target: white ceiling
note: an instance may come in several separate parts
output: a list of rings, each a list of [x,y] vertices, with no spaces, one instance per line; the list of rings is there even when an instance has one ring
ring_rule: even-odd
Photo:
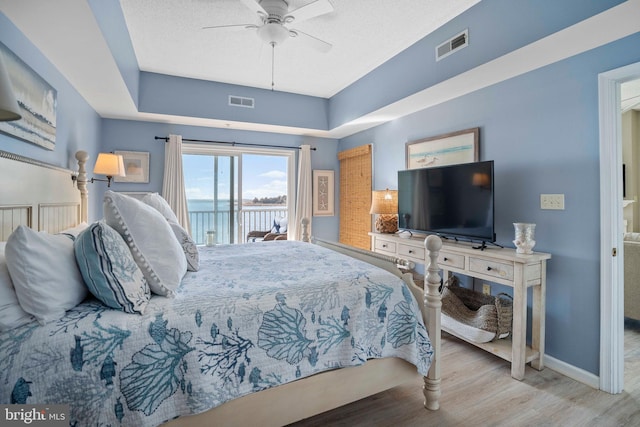
[[[290,38],[275,48],[274,84],[276,90],[329,98],[372,70],[478,2],[473,0],[330,0],[334,7],[333,12],[288,26],[333,44],[332,49],[326,53],[319,52],[298,39]],[[140,69],[144,71],[271,89],[272,48],[257,37],[256,30],[227,31],[219,29],[201,29],[206,26],[259,23],[258,16],[239,0],[120,0]],[[312,0],[288,0],[290,11],[312,2]]]

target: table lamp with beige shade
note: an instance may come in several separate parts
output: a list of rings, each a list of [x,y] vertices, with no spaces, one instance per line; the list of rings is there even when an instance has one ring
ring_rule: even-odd
[[[395,233],[398,229],[398,219],[397,215],[398,209],[398,194],[397,190],[376,190],[372,191],[372,200],[370,214],[378,215],[375,222],[375,230],[380,233]]]

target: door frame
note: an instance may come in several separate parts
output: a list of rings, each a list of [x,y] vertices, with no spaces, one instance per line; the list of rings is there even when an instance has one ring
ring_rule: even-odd
[[[622,134],[620,88],[621,83],[640,78],[640,62],[598,74],[600,146],[600,234],[601,238],[600,271],[600,366],[599,378],[601,390],[611,393],[621,393],[624,386],[624,263],[622,193]]]

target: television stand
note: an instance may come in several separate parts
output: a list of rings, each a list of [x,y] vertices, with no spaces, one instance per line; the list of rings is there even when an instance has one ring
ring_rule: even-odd
[[[515,249],[507,248],[499,248],[488,251],[478,251],[467,243],[444,241],[437,261],[443,272],[443,280],[447,280],[451,274],[455,273],[507,286],[513,288],[513,314],[512,333],[510,337],[485,343],[467,342],[511,362],[511,376],[521,381],[524,377],[526,363],[530,363],[533,368],[541,371],[544,367],[545,323],[546,273],[546,261],[551,258],[551,254],[536,252],[529,255],[517,254]],[[425,236],[408,238],[401,238],[391,234],[369,233],[372,240],[372,251],[407,258],[417,263],[426,265],[429,261],[425,253],[424,242]],[[532,287],[531,316],[531,325],[527,325],[528,291]],[[527,346],[526,337],[529,327],[531,331],[531,344]],[[444,331],[464,340],[453,331],[443,328]]]

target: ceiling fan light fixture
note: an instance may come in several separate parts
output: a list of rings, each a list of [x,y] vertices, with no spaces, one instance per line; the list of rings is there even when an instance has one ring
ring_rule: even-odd
[[[259,37],[266,43],[272,45],[278,45],[285,41],[289,36],[289,30],[283,26],[279,24],[275,23],[268,23],[259,27],[257,31]]]

